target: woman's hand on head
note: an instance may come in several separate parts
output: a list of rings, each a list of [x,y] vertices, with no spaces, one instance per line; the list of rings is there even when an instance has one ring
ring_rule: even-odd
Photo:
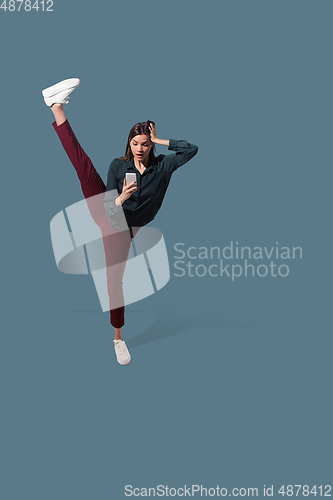
[[[169,146],[169,140],[159,139],[157,137],[155,124],[152,121],[149,126],[150,134],[150,139],[152,143],[157,144]]]
[[[157,139],[156,128],[154,124],[152,123],[151,122],[149,126],[150,134],[150,138],[153,143],[155,143]]]

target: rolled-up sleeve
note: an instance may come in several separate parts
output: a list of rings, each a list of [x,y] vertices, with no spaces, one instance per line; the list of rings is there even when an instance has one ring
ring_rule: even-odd
[[[104,198],[104,206],[108,216],[112,217],[113,216],[121,209],[121,205],[117,206],[115,203],[116,199],[119,195],[117,190],[113,190],[109,191],[106,191]]]
[[[176,152],[176,154],[166,155],[163,160],[163,168],[168,171],[173,172],[181,166],[186,163],[196,155],[198,151],[198,146],[191,144],[185,140],[180,140],[170,139],[168,149]]]
[[[107,179],[107,183],[106,192],[104,198],[104,206],[108,217],[111,223],[114,223],[116,215],[122,210],[122,205],[116,206],[115,201],[119,195],[118,188],[118,181],[116,173],[116,163],[114,159],[110,165]]]

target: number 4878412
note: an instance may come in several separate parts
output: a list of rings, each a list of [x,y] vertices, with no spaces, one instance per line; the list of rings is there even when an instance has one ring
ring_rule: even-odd
[[[0,10],[1,9],[6,12],[7,10],[10,12],[23,10],[26,11],[40,11],[38,10],[49,12],[53,12],[53,0],[37,0],[33,1],[29,0],[3,0],[0,6]]]

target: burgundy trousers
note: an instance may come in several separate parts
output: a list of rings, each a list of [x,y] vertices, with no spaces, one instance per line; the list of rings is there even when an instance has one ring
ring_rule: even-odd
[[[52,124],[70,160],[76,171],[81,184],[83,194],[87,201],[88,208],[93,219],[100,228],[102,235],[105,254],[107,283],[110,307],[110,323],[116,328],[121,328],[124,324],[124,300],[122,282],[124,272],[132,239],[138,231],[140,227],[132,228],[126,231],[121,231],[112,226],[107,216],[103,201],[106,186],[94,167],[90,159],[80,145],[67,119],[63,124],[57,126],[55,122]]]

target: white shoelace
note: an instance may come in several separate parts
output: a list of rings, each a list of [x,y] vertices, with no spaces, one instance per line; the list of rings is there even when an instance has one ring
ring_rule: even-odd
[[[127,351],[126,346],[124,341],[119,341],[115,342],[115,345],[120,354],[127,354]]]

